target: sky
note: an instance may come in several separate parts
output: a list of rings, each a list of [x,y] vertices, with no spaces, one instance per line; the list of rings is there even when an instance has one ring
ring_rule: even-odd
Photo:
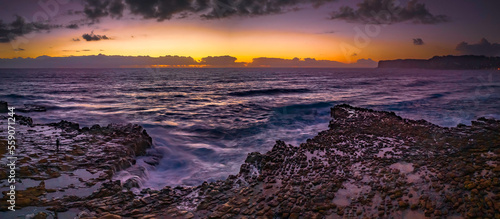
[[[438,55],[475,55],[500,56],[500,28],[498,28],[500,1],[496,0],[338,0],[121,0],[22,0],[16,1],[0,0],[0,65],[15,62],[19,65],[26,63],[59,62],[81,62],[86,56],[88,61],[105,58],[116,60],[125,55],[130,62],[131,56],[136,57],[130,66],[158,65],[207,66],[272,66],[283,67],[294,66],[345,67],[350,64],[354,67],[371,66],[379,60],[416,58],[425,59]],[[66,58],[55,61],[46,56]]]

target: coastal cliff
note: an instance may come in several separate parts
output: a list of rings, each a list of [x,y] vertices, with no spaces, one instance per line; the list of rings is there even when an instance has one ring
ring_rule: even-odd
[[[379,61],[378,68],[402,68],[425,69],[439,69],[462,70],[469,70],[492,69],[496,70],[500,68],[500,57],[492,57],[478,56],[468,55],[466,56],[436,56],[430,59],[409,59],[387,60],[383,60]]]
[[[416,121],[402,118],[391,112],[376,111],[344,105],[338,105],[331,109],[332,119],[327,130],[299,145],[294,146],[278,140],[271,150],[263,154],[254,151],[248,155],[238,174],[230,176],[226,179],[193,187],[166,187],[159,191],[144,189],[138,194],[128,190],[120,181],[112,181],[108,172],[93,193],[86,196],[71,195],[52,199],[41,198],[32,204],[49,207],[53,212],[62,212],[77,208],[79,218],[119,218],[123,217],[142,218],[341,218],[345,217],[364,218],[422,218],[426,217],[491,218],[500,218],[500,121],[482,118],[472,122],[471,126],[461,125],[451,128],[439,127],[423,120]],[[140,127],[129,125],[118,129],[128,133],[126,139],[138,139],[145,148],[149,147],[148,137]],[[83,134],[88,135],[92,129],[84,131],[69,123],[60,124],[55,126],[74,134],[73,138]],[[97,131],[97,135],[106,143],[125,136],[113,135],[114,131]],[[119,145],[127,145],[135,151],[137,147],[130,147],[130,141],[120,141]],[[89,145],[83,148],[83,152],[93,147]],[[96,164],[90,170],[103,167]],[[33,191],[38,191],[37,187],[27,189]]]

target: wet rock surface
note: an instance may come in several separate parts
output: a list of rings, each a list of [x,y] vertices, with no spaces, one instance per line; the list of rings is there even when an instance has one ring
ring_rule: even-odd
[[[119,158],[107,158],[116,152],[106,153],[106,160],[114,160],[113,165],[99,165],[97,157],[91,163],[76,161],[88,159],[90,145],[105,145],[104,141],[111,132],[101,131],[115,129],[94,127],[95,134],[91,129],[77,129],[73,123],[63,122],[43,127],[52,127],[62,133],[48,136],[62,135],[63,130],[93,136],[100,140],[92,142],[88,139],[82,140],[83,148],[67,147],[65,153],[73,154],[74,161],[67,161],[72,170],[85,168],[95,172],[103,171],[104,180],[92,194],[83,197],[71,196],[48,200],[37,199],[36,205],[52,206],[56,209],[79,209],[79,217],[102,218],[304,218],[437,218],[445,217],[468,218],[500,218],[500,121],[482,118],[472,122],[471,126],[460,125],[452,128],[443,128],[422,120],[417,121],[401,118],[393,113],[376,111],[343,105],[332,107],[332,120],[328,129],[297,147],[278,140],[272,149],[264,154],[256,152],[249,154],[238,174],[229,176],[226,180],[203,184],[195,187],[166,187],[159,191],[144,189],[136,195],[118,182],[109,180],[120,159],[142,154],[141,144],[131,138],[140,138],[141,134],[121,138],[117,136],[109,139],[128,139],[135,143],[135,147],[125,142],[115,144],[129,149],[126,154],[115,153]],[[51,173],[40,173],[37,166],[38,173],[33,173],[34,177],[50,178]],[[28,166],[40,163],[41,155],[37,158],[30,158]],[[46,182],[31,190],[47,190]],[[74,140],[79,134],[74,134],[67,138]],[[60,169],[54,171],[62,174]]]
[[[152,139],[140,125],[120,125],[112,124],[105,127],[94,126],[90,128],[84,128],[80,129],[78,124],[65,121],[51,124],[34,124],[31,118],[16,115],[16,135],[17,143],[16,152],[17,160],[16,205],[17,209],[29,206],[45,206],[54,211],[68,211],[64,201],[70,197],[76,199],[87,197],[102,187],[103,182],[111,180],[114,173],[130,166],[134,163],[136,156],[145,154],[147,149],[152,146]],[[0,187],[2,194],[0,201],[0,210],[7,210],[6,194],[8,189],[7,174],[7,167],[3,164],[0,169]],[[7,163],[5,151],[6,147],[5,139],[0,139],[1,152],[0,163]],[[0,118],[0,135],[5,136],[7,132],[6,118]]]

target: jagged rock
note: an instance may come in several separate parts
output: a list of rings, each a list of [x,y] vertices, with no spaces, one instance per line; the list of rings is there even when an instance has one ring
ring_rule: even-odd
[[[133,188],[138,188],[140,187],[140,183],[137,178],[131,178],[127,180],[126,180],[124,184],[123,183],[123,187],[129,189],[129,190]]]
[[[32,118],[23,116],[21,115],[15,114],[14,117],[16,121],[16,123],[19,123],[20,125],[33,126],[33,122]]]
[[[443,128],[421,120],[417,121],[404,119],[390,112],[383,112],[343,105],[337,105],[331,111],[333,118],[328,129],[298,146],[293,146],[279,140],[268,153],[250,153],[238,173],[225,179],[192,187],[166,187],[160,191],[145,189],[138,195],[126,190],[137,186],[137,180],[126,181],[122,187],[119,181],[109,182],[114,171],[125,168],[134,162],[134,157],[146,153],[152,142],[146,131],[141,126],[112,124],[105,127],[97,126],[81,129],[67,122],[62,122],[55,126],[69,135],[83,134],[96,137],[92,144],[98,145],[119,138],[119,147],[98,151],[110,154],[109,159],[89,159],[90,147],[80,147],[86,156],[73,155],[73,160],[64,158],[65,165],[80,165],[75,162],[86,157],[85,167],[97,173],[100,167],[104,172],[94,182],[102,183],[99,189],[91,195],[83,198],[63,198],[60,204],[66,207],[79,207],[87,209],[91,216],[103,216],[105,212],[126,217],[207,218],[320,218],[355,217],[364,218],[397,217],[401,212],[416,211],[432,217],[445,217],[455,215],[492,218],[500,214],[500,173],[498,157],[500,153],[500,121],[481,118],[470,126]],[[40,158],[30,156],[34,161],[26,160],[27,164],[34,162],[44,165],[51,163],[55,157],[46,157],[40,152]],[[64,172],[63,168],[45,168],[43,172]],[[151,166],[156,163],[155,158],[150,160]],[[35,204],[41,200],[30,200]]]
[[[77,130],[79,129],[79,124],[77,123],[70,122],[63,120],[62,120],[58,123],[52,123],[47,125],[52,126],[62,129]]]

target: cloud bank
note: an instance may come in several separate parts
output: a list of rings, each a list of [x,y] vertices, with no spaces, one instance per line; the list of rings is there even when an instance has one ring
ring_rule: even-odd
[[[210,67],[215,68],[238,67],[260,67],[283,68],[303,67],[306,68],[376,68],[378,63],[370,59],[360,59],[357,63],[349,64],[326,60],[318,60],[311,58],[300,59],[298,58],[291,59],[271,58],[266,57],[256,58],[250,63],[236,62],[237,58],[229,56],[214,56],[204,57],[198,62],[191,57],[179,56],[163,56],[159,57],[139,56],[109,56],[101,55],[58,57],[42,56],[35,58],[24,58],[0,59],[0,68],[143,68],[152,66],[167,67]]]
[[[177,67],[185,67],[198,64],[192,57],[172,56],[153,57],[145,56],[108,56],[99,54],[101,55],[83,56],[56,57],[42,56],[35,58],[24,58],[0,59],[0,67],[5,68],[27,68],[25,67],[34,68],[110,68],[133,67],[144,67],[158,65],[166,66],[169,65]]]
[[[399,6],[396,0],[365,0],[358,4],[356,9],[346,6],[341,7],[339,11],[333,12],[331,14],[330,19],[335,20],[343,20],[354,23],[377,24],[392,24],[410,21],[417,24],[436,24],[446,22],[450,19],[445,15],[434,15],[427,9],[426,5],[415,0],[409,1],[406,6]]]
[[[216,57],[208,56],[210,57],[205,57],[201,59],[200,64],[203,65],[214,67],[219,67],[217,66],[224,67],[244,67],[246,63],[240,62],[236,62],[237,58],[229,56],[214,56]]]
[[[474,44],[470,44],[466,42],[459,43],[456,47],[456,49],[460,54],[465,55],[474,55],[495,56],[500,56],[500,44],[498,43],[490,43],[487,39],[483,38],[478,43]]]
[[[159,21],[167,20],[177,15],[183,17],[190,13],[199,13],[199,16],[206,19],[216,19],[237,16],[255,16],[282,13],[300,5],[310,5],[317,7],[325,3],[337,0],[146,0],[148,1],[140,0],[84,0],[84,13],[86,17],[94,21],[104,17],[110,17],[119,18],[123,16],[126,11],[146,19],[155,19]]]

